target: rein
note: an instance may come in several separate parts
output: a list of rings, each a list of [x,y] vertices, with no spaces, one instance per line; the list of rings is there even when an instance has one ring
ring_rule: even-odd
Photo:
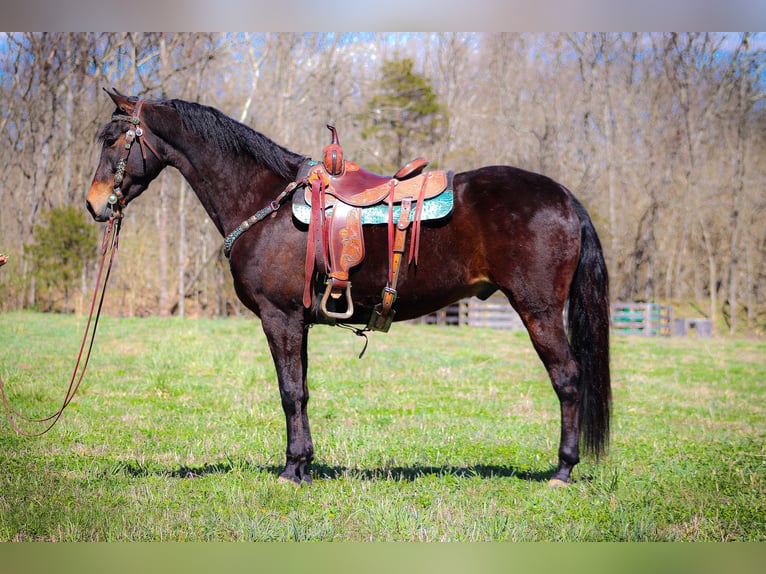
[[[119,157],[114,177],[113,190],[107,201],[113,206],[113,214],[110,218],[102,244],[102,256],[96,280],[89,314],[67,391],[60,407],[52,414],[43,418],[33,418],[25,416],[11,405],[7,397],[2,379],[0,377],[0,393],[6,417],[14,430],[19,434],[30,437],[40,436],[51,430],[75,396],[85,375],[93,346],[107,286],[118,248],[118,239],[123,215],[122,211],[126,204],[121,188],[127,166],[128,157],[134,142],[138,141],[144,162],[147,156],[144,145],[150,149],[155,156],[160,157],[149,141],[142,138],[144,132],[140,125],[140,112],[144,100],[139,100],[135,105],[132,116],[113,114],[112,121],[128,121],[131,125],[125,135],[126,142]],[[46,426],[41,430],[36,432],[27,432],[18,424],[17,420]]]
[[[22,414],[11,405],[6,395],[3,382],[0,377],[0,393],[6,416],[13,429],[19,434],[29,437],[40,436],[48,432],[58,421],[66,408],[73,399],[84,377],[89,362],[109,278],[118,248],[118,239],[122,219],[120,215],[114,215],[110,220],[102,244],[102,255],[93,295],[89,314],[78,354],[66,394],[60,407],[52,414],[43,418],[31,418]],[[27,432],[16,422],[18,420],[45,426],[42,430],[35,432]],[[106,263],[108,255],[108,266]]]

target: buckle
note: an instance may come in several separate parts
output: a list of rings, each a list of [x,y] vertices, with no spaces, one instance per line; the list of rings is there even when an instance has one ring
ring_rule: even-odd
[[[383,301],[383,305],[384,307],[393,305],[397,298],[398,294],[396,290],[389,286],[385,286],[381,293],[381,297]]]

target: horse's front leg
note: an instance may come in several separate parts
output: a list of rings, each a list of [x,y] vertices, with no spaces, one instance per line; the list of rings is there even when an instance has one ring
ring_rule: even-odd
[[[282,404],[286,419],[287,440],[286,457],[286,465],[280,476],[280,481],[288,481],[295,484],[307,483],[311,485],[310,466],[314,452],[307,410],[309,395],[307,383],[307,352],[308,330],[304,324],[303,315],[298,313],[288,314],[276,311],[261,316],[263,328],[266,335],[277,373]]]

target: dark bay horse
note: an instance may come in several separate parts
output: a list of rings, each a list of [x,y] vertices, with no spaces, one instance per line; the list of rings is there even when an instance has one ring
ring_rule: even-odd
[[[396,303],[396,321],[411,319],[437,310],[460,299],[476,295],[484,297],[499,289],[520,315],[560,401],[561,421],[557,468],[551,479],[551,484],[569,483],[572,469],[579,462],[581,439],[585,451],[600,456],[609,442],[610,401],[608,277],[601,246],[589,214],[569,190],[545,176],[506,166],[488,166],[454,175],[454,210],[447,222],[422,224],[419,262],[402,271]],[[224,238],[255,213],[269,214],[242,234],[230,250],[230,266],[236,292],[241,301],[260,318],[276,368],[287,430],[286,465],[279,479],[298,484],[311,482],[310,465],[315,453],[308,418],[307,337],[314,316],[303,304],[307,234],[288,209],[275,210],[307,158],[292,152],[211,107],[180,100],[141,100],[116,93],[108,93],[118,108],[97,135],[104,144],[86,204],[95,221],[105,221],[137,198],[167,165],[180,170]],[[364,227],[367,254],[362,264],[352,271],[354,315],[346,322],[365,325],[379,299],[388,274],[386,224]],[[568,302],[568,326],[562,314]]]

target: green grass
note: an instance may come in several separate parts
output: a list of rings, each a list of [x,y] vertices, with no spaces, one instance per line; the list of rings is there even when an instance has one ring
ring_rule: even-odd
[[[343,330],[317,326],[311,332],[310,355],[311,421],[316,450],[313,488],[296,488],[276,482],[284,457],[284,423],[273,367],[258,320],[122,319],[104,317],[84,385],[56,427],[42,438],[16,436],[6,421],[0,421],[0,541],[316,540],[333,541],[763,541],[766,537],[766,424],[766,344],[755,340],[613,338],[614,421],[610,452],[600,463],[588,459],[575,468],[575,483],[566,489],[548,489],[547,480],[555,466],[558,435],[558,403],[525,333],[395,324],[389,334],[373,334],[366,356],[357,359],[363,341]],[[46,415],[57,408],[66,389],[83,328],[82,318],[28,313],[0,314],[0,372],[11,402],[30,416]]]

